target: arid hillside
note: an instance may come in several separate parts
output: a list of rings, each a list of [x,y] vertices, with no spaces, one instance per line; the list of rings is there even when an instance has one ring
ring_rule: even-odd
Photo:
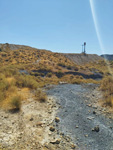
[[[2,114],[0,118],[0,128],[1,132],[0,149],[6,149],[10,150],[15,149],[21,149],[25,150],[30,149],[37,150],[35,149],[44,150],[62,150],[77,149],[78,146],[72,141],[70,137],[61,132],[57,128],[60,124],[60,120],[57,115],[57,110],[62,108],[57,101],[57,97],[47,94],[47,89],[54,89],[53,87],[64,86],[64,91],[66,90],[65,87],[69,85],[72,86],[80,84],[83,85],[89,85],[95,83],[94,87],[101,85],[100,88],[105,94],[103,94],[102,104],[104,107],[107,106],[112,108],[113,104],[113,97],[112,99],[113,91],[112,80],[113,62],[106,63],[103,58],[96,55],[82,54],[68,54],[54,53],[50,51],[37,49],[27,46],[17,45],[5,43],[0,45],[0,113]],[[65,92],[69,95],[73,94],[72,95],[74,100],[75,94],[68,88],[66,89],[70,90]],[[56,89],[52,91],[56,96]],[[109,73],[109,67],[112,70]],[[73,89],[77,91],[77,88]],[[84,88],[82,91],[86,90]],[[57,93],[60,93],[59,90]],[[94,94],[92,94],[94,98]]]
[[[75,63],[79,65],[88,64],[86,63],[95,62],[99,62],[97,61],[103,60],[103,58],[95,54],[83,54],[85,53],[78,54],[66,53],[68,54],[63,54],[64,56],[68,58]]]

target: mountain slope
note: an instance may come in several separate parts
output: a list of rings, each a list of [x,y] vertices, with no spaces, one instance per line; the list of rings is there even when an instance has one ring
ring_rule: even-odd
[[[96,62],[100,60],[103,60],[103,58],[95,54],[73,54],[69,53],[67,54],[63,54],[63,55],[75,63],[80,65],[85,64],[92,62]]]

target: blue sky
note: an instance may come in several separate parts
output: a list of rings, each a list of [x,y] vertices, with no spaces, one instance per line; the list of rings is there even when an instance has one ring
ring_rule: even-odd
[[[99,54],[105,53],[112,54],[113,52],[113,0],[19,0],[18,1],[14,0],[0,0],[0,43],[9,43],[27,45],[32,46],[37,48],[46,49],[56,52],[77,53],[81,53],[83,41],[87,43],[86,49],[88,53],[94,53]],[[96,19],[96,23],[98,30],[98,34],[96,30],[94,22],[90,5],[91,1],[92,1],[94,10],[94,15]],[[97,34],[101,40],[100,44]]]

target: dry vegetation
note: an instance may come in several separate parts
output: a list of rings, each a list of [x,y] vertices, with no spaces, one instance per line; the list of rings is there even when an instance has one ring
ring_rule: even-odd
[[[103,92],[103,97],[106,105],[111,106],[112,108],[113,104],[113,77],[111,76],[107,76],[109,77],[105,77],[102,81],[100,88]]]
[[[19,99],[23,99],[18,95],[18,89],[27,88],[31,89],[32,90],[36,90],[49,84],[58,84],[59,82],[63,82],[75,84],[86,83],[100,83],[100,81],[98,81],[88,78],[90,79],[85,79],[84,76],[90,75],[94,72],[96,73],[100,73],[104,76],[110,75],[108,68],[105,61],[101,61],[93,63],[81,65],[77,65],[63,55],[58,53],[53,53],[49,51],[44,50],[40,50],[28,47],[24,47],[16,50],[10,50],[7,43],[7,45],[4,49],[0,48],[0,105],[3,106],[7,104],[8,108],[12,105],[12,108],[16,108],[20,109],[22,103],[18,103]],[[44,93],[40,91],[37,91],[36,93],[37,97],[37,101],[38,100],[42,102],[46,101],[46,97]],[[109,64],[111,68],[113,68],[113,64],[111,61]],[[112,81],[107,80],[108,84]],[[107,90],[113,90],[108,87],[105,87],[109,89]],[[17,103],[17,107],[15,103]],[[108,98],[107,96],[104,97]],[[103,86],[102,83],[101,86]],[[105,91],[107,91],[106,88]]]

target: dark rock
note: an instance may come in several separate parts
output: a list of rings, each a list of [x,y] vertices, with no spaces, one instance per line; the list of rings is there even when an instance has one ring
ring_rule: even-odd
[[[100,129],[99,126],[95,126],[92,130],[92,131],[99,132]]]
[[[30,118],[30,121],[33,121],[33,118]]]
[[[55,128],[54,127],[50,127],[50,129],[49,130],[53,132],[55,131]]]
[[[56,144],[60,144],[60,141],[62,140],[58,139],[54,141],[52,141],[49,143]]]
[[[61,121],[60,120],[57,116],[55,119],[55,123],[56,121],[57,123]]]
[[[93,114],[96,114],[96,111],[93,111]]]

